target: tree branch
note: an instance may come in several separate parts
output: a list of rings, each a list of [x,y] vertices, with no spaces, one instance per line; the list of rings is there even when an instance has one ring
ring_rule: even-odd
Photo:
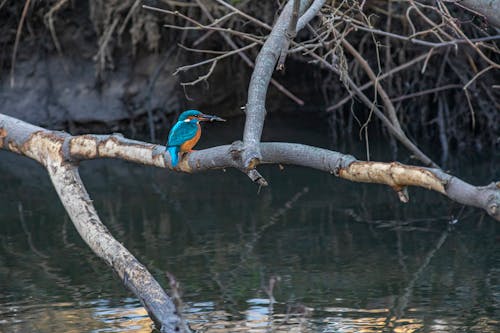
[[[259,149],[259,144],[262,133],[266,112],[265,104],[268,86],[275,67],[282,51],[287,45],[287,30],[292,19],[292,14],[294,1],[290,0],[285,6],[257,57],[249,86],[247,103],[245,111],[246,113],[246,119],[243,138],[244,145],[243,156],[243,160],[245,168],[252,169],[259,164],[261,157]],[[308,0],[300,0],[300,7],[302,12]],[[305,26],[306,22],[302,19],[301,26]],[[314,16],[310,14],[309,18],[312,19]]]
[[[393,136],[397,139],[422,162],[428,166],[437,167],[439,166],[424,153],[408,138],[404,132],[399,130],[371,100],[365,95],[348,75],[345,79],[347,84],[367,107],[371,108],[375,114],[386,127]],[[312,56],[328,69],[339,75],[340,75],[340,70],[321,57],[313,53]]]
[[[53,184],[67,212],[80,235],[90,248],[114,270],[123,282],[125,286],[137,296],[149,315],[161,332],[185,332],[189,330],[177,313],[176,308],[171,299],[148,271],[123,245],[114,238],[100,220],[89,196],[80,178],[77,167],[71,163],[65,163],[58,159],[47,158],[47,169]]]
[[[323,6],[326,0],[314,0],[313,2],[304,13],[298,20],[296,27],[296,33],[297,33],[301,30],[316,16]]]
[[[277,48],[280,44],[270,46],[269,42],[274,35],[274,42],[278,39],[282,42],[281,46],[286,45],[286,31],[287,18],[292,19],[284,14],[285,10],[291,11],[293,2],[289,1],[277,21],[259,54],[256,63],[260,64],[258,72],[256,67],[252,74],[252,78],[250,82],[246,112],[247,116],[243,140],[245,144],[243,155],[246,169],[254,168],[260,161],[260,153],[258,150],[258,145],[261,135],[266,112],[265,107],[265,98],[269,84],[268,79],[272,74],[275,65],[281,50]],[[402,130],[392,123],[376,105],[374,105],[348,75],[345,80],[348,85],[367,107],[371,108],[375,114],[382,122],[393,136],[397,139],[420,160],[427,166],[437,167],[438,165],[433,161],[414,144],[406,135]],[[304,27],[308,21],[314,17],[313,13],[317,14],[325,2],[321,0],[315,0],[313,3],[300,18],[297,24],[297,29]],[[328,69],[341,76],[340,70],[315,53],[310,54],[317,61]],[[270,29],[267,25],[260,21],[254,18],[253,21],[265,28]]]
[[[296,96],[274,79],[271,79],[271,84],[275,86],[279,91],[299,105],[303,105],[304,103],[301,99]],[[214,23],[220,24],[220,20],[216,21],[210,12],[202,2],[198,0],[195,0],[205,15]],[[232,39],[230,35],[219,30],[219,33],[229,46],[234,50],[238,49],[238,47]],[[255,64],[244,52],[239,52],[238,54],[241,58],[249,67],[254,68]],[[242,13],[227,3],[219,0],[218,2],[228,7],[232,10],[234,10],[233,13]]]
[[[378,75],[378,80],[380,81],[398,72],[414,65],[429,58],[433,54],[429,54],[429,52],[426,52],[414,58],[409,61],[402,64],[379,76]],[[353,95],[351,94],[331,106],[327,107],[326,111],[329,112],[333,111],[341,107],[352,99]],[[370,87],[374,85],[375,82],[371,81],[371,80],[359,87],[360,91],[363,91]]]
[[[438,192],[459,203],[484,209],[493,218],[500,221],[500,182],[481,187],[472,185],[439,169],[407,165],[394,162],[390,163],[365,161],[358,160],[352,156],[329,150],[300,144],[271,142],[258,144],[264,164],[290,164],[312,168],[330,173],[341,178],[356,182],[375,183],[388,185],[396,191],[402,201],[407,201],[406,186],[416,186]],[[117,158],[145,165],[172,169],[169,154],[164,154],[165,146],[131,140],[119,135],[93,135],[71,136],[66,133],[46,130],[7,116],[0,114],[0,147],[32,158],[46,165],[44,156],[59,155],[62,160],[71,163],[89,159],[108,158]],[[242,142],[236,142],[231,145],[224,145],[193,152],[183,157],[175,170],[190,173],[233,167],[243,171],[253,179],[260,177],[246,171],[242,154]],[[38,148],[42,142],[44,149]]]
[[[0,147],[29,157],[41,163],[47,170],[59,197],[81,237],[98,257],[104,260],[117,274],[126,287],[136,295],[158,328],[163,332],[186,332],[190,331],[177,313],[175,306],[170,298],[144,266],[119,242],[112,235],[102,223],[80,178],[77,166],[79,155],[90,156],[93,148],[95,158],[99,157],[99,146],[89,146],[89,140],[85,137],[95,137],[94,143],[98,141],[98,136],[73,137],[66,133],[46,130],[7,116],[0,114]],[[104,155],[113,153],[120,155],[112,143],[116,141],[116,136],[111,136],[102,148]],[[142,157],[136,156],[135,161],[139,162]],[[123,154],[124,160],[132,155]],[[135,149],[133,153],[137,154],[139,150]]]
[[[290,44],[291,41],[296,37],[297,31],[297,24],[299,15],[300,7],[300,0],[290,0],[293,1],[293,8],[290,20],[289,21],[288,27],[285,34],[286,36],[285,45],[281,49],[281,50],[277,65],[276,67],[278,71],[284,70],[284,65]]]

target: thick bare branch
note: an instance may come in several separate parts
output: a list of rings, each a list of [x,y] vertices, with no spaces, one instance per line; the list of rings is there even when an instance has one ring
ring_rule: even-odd
[[[282,12],[260,52],[258,57],[256,63],[260,63],[259,71],[254,70],[250,84],[246,111],[247,115],[245,126],[244,138],[245,148],[243,152],[243,158],[246,168],[254,168],[260,161],[258,147],[263,127],[266,112],[265,107],[265,98],[269,82],[265,80],[271,76],[281,51],[278,46],[285,47],[287,42],[286,29],[291,17],[293,1],[289,1]],[[344,79],[348,85],[367,107],[369,107],[388,129],[391,134],[397,139],[420,160],[427,166],[437,167],[438,165],[433,161],[412,142],[401,129],[390,120],[383,113],[361,90],[349,76]],[[316,0],[312,4],[300,18],[297,25],[297,30],[303,27],[314,17],[313,13],[317,14],[324,2],[320,0]],[[311,55],[316,61],[335,73],[341,75],[339,69],[335,66],[329,63],[323,58],[313,52]],[[271,36],[275,36],[274,41],[279,40],[282,44],[274,43],[272,47],[268,44]],[[270,29],[267,25],[260,21],[254,18],[254,22],[265,28]],[[285,13],[286,9],[290,12]]]
[[[294,0],[292,13],[286,33],[287,38],[283,47],[282,47],[277,67],[278,70],[284,70],[284,65],[290,44],[296,36],[298,32],[304,28],[308,22],[310,22],[317,14],[325,3],[325,0],[314,0],[314,1],[299,19],[299,15],[301,3],[300,0]]]
[[[301,30],[316,16],[323,6],[326,0],[314,0],[313,2],[307,9],[304,13],[298,20],[296,27],[296,33]]]
[[[265,103],[266,99],[269,82],[274,71],[276,63],[284,46],[286,39],[286,30],[289,24],[291,16],[293,0],[287,3],[257,57],[249,85],[247,104],[245,109],[246,117],[243,139],[245,145],[243,153],[245,166],[249,169],[253,168],[261,161],[261,156],[258,145],[260,141],[266,113]]]
[[[305,103],[301,99],[296,96],[274,79],[271,79],[271,84],[275,86],[279,91],[299,105],[303,105]],[[221,20],[215,20],[211,13],[201,1],[198,0],[196,1],[203,12],[214,24],[219,25]],[[221,36],[232,49],[235,50],[239,48],[232,39],[230,35],[221,31],[217,31]],[[243,52],[239,52],[238,54],[241,58],[249,67],[253,68],[255,65],[253,61]],[[237,10],[237,9],[229,5],[222,1],[223,4],[228,5],[231,9]],[[237,13],[237,11],[233,11],[233,13]]]
[[[123,245],[114,238],[100,220],[89,196],[79,176],[77,167],[70,163],[63,163],[58,159],[48,157],[46,166],[54,186],[62,202],[72,221],[82,238],[96,254],[106,262],[116,272],[127,288],[137,296],[155,324],[164,332],[184,332],[188,331],[183,322],[176,312],[176,307],[158,283],[148,271]]]
[[[116,240],[102,223],[79,176],[76,162],[80,156],[99,158],[99,150],[105,155],[121,156],[118,148],[112,143],[116,141],[114,135],[100,147],[97,143],[101,137],[95,136],[93,141],[82,137],[73,137],[66,133],[46,130],[7,116],[0,114],[0,147],[29,157],[37,161],[46,167],[55,188],[68,214],[83,240],[87,243],[94,253],[105,261],[118,275],[126,287],[137,296],[158,328],[163,332],[185,332],[189,331],[177,313],[175,306],[169,297],[149,272],[121,243]],[[139,162],[143,158],[139,149],[133,149],[131,143],[127,143],[133,154],[123,154],[122,158],[127,159],[135,155],[134,161]]]
[[[288,1],[273,28],[257,57],[254,70],[249,85],[246,109],[246,119],[243,140],[244,144],[243,159],[245,168],[250,169],[254,168],[261,160],[261,155],[259,149],[259,144],[266,114],[265,104],[268,87],[277,62],[283,49],[287,46],[287,30],[292,19],[293,5],[294,1]],[[307,1],[300,0],[300,14],[304,11]],[[305,26],[306,22],[302,20],[300,25]],[[309,15],[311,20],[313,15]]]
[[[299,15],[300,7],[300,0],[290,0],[293,1],[293,8],[286,33],[286,38],[284,47],[282,46],[277,66],[277,70],[284,70],[284,65],[290,44],[291,40],[292,40],[296,37],[297,29],[297,23]]]
[[[259,150],[262,155],[261,163],[274,164],[290,164],[312,168],[330,173],[342,178],[357,182],[385,184],[393,188],[403,200],[407,196],[402,194],[407,186],[416,186],[438,192],[459,203],[484,209],[491,216],[500,222],[500,182],[481,187],[472,185],[444,172],[439,169],[406,165],[395,162],[390,163],[380,162],[361,161],[352,156],[333,151],[300,144],[275,143],[259,143]],[[116,158],[146,165],[172,169],[169,154],[164,154],[165,147],[148,143],[126,139],[119,135],[94,135],[70,136],[65,133],[46,130],[0,114],[0,148],[10,150],[30,157],[46,165],[44,156],[59,154],[67,161],[71,162],[88,159],[105,158]],[[213,169],[233,167],[246,172],[242,155],[243,143],[237,142],[230,145],[220,146],[193,152],[181,159],[177,171],[192,173]],[[248,174],[250,178],[260,182],[259,175]],[[37,142],[44,142],[42,150],[38,148]]]

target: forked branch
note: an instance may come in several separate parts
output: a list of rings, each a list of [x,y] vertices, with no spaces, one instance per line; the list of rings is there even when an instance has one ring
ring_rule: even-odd
[[[255,62],[255,67],[249,85],[247,102],[245,110],[246,114],[246,119],[243,138],[244,146],[242,157],[244,162],[244,167],[248,169],[252,169],[259,164],[262,156],[259,150],[259,143],[261,138],[266,112],[265,103],[269,84],[280,55],[288,48],[290,36],[287,33],[291,23],[294,19],[294,0],[288,1],[273,27],[266,41],[260,51]],[[317,11],[298,21],[295,25],[297,30],[304,27],[315,15],[321,9],[322,1],[315,1],[321,5],[314,7]],[[295,2],[299,9],[299,15],[304,12],[308,0],[300,0],[300,4]]]
[[[178,314],[175,305],[159,284],[142,264],[119,242],[115,239],[101,221],[79,175],[77,166],[78,154],[88,155],[92,151],[92,147],[87,146],[81,151],[82,143],[89,143],[78,137],[73,137],[64,132],[48,131],[13,118],[0,114],[0,147],[29,157],[37,161],[46,168],[62,203],[80,235],[96,255],[105,261],[117,274],[126,287],[136,295],[158,328],[163,332],[189,332],[189,329]],[[95,145],[94,152],[98,149]],[[141,161],[138,156],[136,161]]]
[[[164,153],[165,147],[144,142],[131,140],[119,135],[91,135],[71,136],[65,133],[43,129],[4,115],[0,115],[0,147],[33,158],[45,165],[46,156],[55,156],[65,163],[75,163],[82,160],[105,158],[121,159],[137,163],[189,173],[233,167],[246,172],[245,163],[242,152],[243,144],[239,142],[193,152],[182,158],[177,168],[172,168],[169,154]],[[500,221],[500,182],[481,187],[472,185],[444,172],[440,169],[406,165],[395,162],[388,163],[384,162],[361,161],[352,156],[325,149],[300,144],[271,142],[265,142],[258,145],[262,158],[261,162],[267,164],[289,164],[308,167],[327,172],[342,178],[356,182],[375,183],[388,185],[396,191],[402,201],[407,201],[406,186],[415,186],[438,192],[459,203],[484,209],[493,218]],[[39,147],[45,147],[42,151]]]

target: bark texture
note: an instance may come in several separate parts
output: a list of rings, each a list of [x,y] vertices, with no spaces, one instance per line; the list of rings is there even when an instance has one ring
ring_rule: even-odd
[[[247,169],[252,169],[261,161],[261,155],[259,149],[259,144],[262,133],[266,112],[265,102],[270,81],[276,65],[282,52],[288,52],[284,49],[287,45],[287,30],[292,19],[293,7],[294,1],[292,0],[287,2],[284,8],[273,27],[266,41],[260,51],[257,57],[249,85],[247,102],[245,111],[246,113],[246,119],[243,138],[245,148],[243,152],[244,164]],[[316,12],[309,11],[307,16],[300,19],[297,28],[303,28],[309,20],[313,18],[322,6],[315,6]],[[303,13],[308,0],[301,0],[299,13]]]
[[[0,114],[0,147],[32,158],[46,165],[47,156],[60,156],[62,163],[76,163],[82,160],[102,158],[112,158],[121,159],[141,164],[170,169],[187,173],[194,173],[213,169],[236,168],[248,174],[243,156],[244,144],[238,141],[230,145],[224,145],[193,152],[182,157],[177,168],[172,168],[169,154],[165,154],[165,146],[127,139],[120,135],[93,135],[71,136],[66,133],[46,130]],[[300,144],[275,142],[266,142],[257,144],[264,164],[289,164],[317,169],[354,182],[376,183],[388,185],[398,193],[400,200],[406,202],[410,199],[406,190],[406,186],[415,186],[438,192],[459,203],[483,209],[492,217],[500,222],[500,182],[494,182],[486,186],[474,186],[436,168],[407,165],[396,162],[378,162],[358,160],[352,156],[329,150]],[[259,176],[249,175],[255,181],[260,181]]]
[[[99,140],[97,135],[93,141],[86,140],[87,136],[73,137],[64,132],[48,131],[10,117],[0,114],[0,147],[29,157],[41,163],[47,170],[60,199],[77,230],[82,238],[97,256],[104,260],[117,274],[126,287],[137,296],[153,321],[162,332],[189,332],[188,328],[177,313],[174,303],[144,266],[118,241],[111,234],[101,221],[83,184],[79,175],[76,161],[82,156],[89,156],[99,157],[99,150],[105,155],[113,155],[120,156],[119,152],[115,151],[114,137],[102,142],[101,148],[98,144]],[[132,150],[130,157],[141,158],[141,151]]]

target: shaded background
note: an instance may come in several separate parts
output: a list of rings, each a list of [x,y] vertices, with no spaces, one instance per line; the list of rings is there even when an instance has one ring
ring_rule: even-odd
[[[500,261],[498,224],[478,210],[454,204],[436,193],[410,188],[410,204],[402,205],[390,189],[375,185],[351,183],[317,171],[292,167],[261,167],[271,187],[259,190],[247,178],[232,170],[183,175],[117,161],[87,161],[80,167],[83,179],[101,217],[114,236],[144,263],[166,289],[169,284],[165,272],[171,272],[181,284],[184,315],[194,329],[205,331],[239,331],[410,332],[498,332],[500,328]],[[11,65],[16,32],[25,2],[0,0],[0,111],[36,124],[73,133],[121,131],[131,138],[164,143],[171,125],[182,110],[191,107],[229,118],[227,123],[206,126],[199,148],[225,144],[241,139],[244,119],[241,115],[251,71],[237,56],[220,62],[207,82],[183,90],[179,84],[206,74],[206,68],[171,76],[177,67],[209,58],[181,50],[176,43],[190,45],[201,33],[182,33],[162,28],[163,23],[181,24],[177,19],[142,10],[136,1],[90,1],[68,2],[48,16],[60,1],[34,2],[29,6],[13,73]],[[151,332],[151,322],[137,300],[118,283],[116,277],[83,243],[65,213],[43,169],[27,159],[0,150],[0,332]],[[499,82],[495,72],[487,72],[474,86],[475,128],[464,94],[460,89],[408,100],[396,105],[406,132],[432,157],[453,174],[478,186],[499,178],[499,151],[498,90],[488,88]],[[269,113],[262,140],[306,143],[366,158],[367,150],[354,115],[364,123],[370,112],[356,102],[329,114],[324,110],[348,94],[337,77],[298,57],[288,57],[286,71],[274,77],[306,102],[301,108],[271,87],[267,103]],[[481,64],[475,53],[448,50],[431,58],[423,75],[418,66],[394,79],[387,89],[392,97],[421,90],[435,82],[439,70],[445,73],[442,84],[465,83],[475,74],[470,63]],[[376,120],[369,123],[370,156],[375,160],[416,163],[388,137]],[[231,1],[271,25],[277,9],[276,1]],[[417,46],[403,49],[396,41],[392,46],[395,56],[410,58],[425,51]],[[481,20],[454,7],[455,14],[491,33]],[[366,40],[363,54],[373,67],[376,62],[371,38]],[[210,38],[200,48],[228,50],[219,39]],[[367,82],[352,59],[347,60],[358,84]],[[259,28],[235,20],[234,27],[265,35]],[[449,110],[442,114],[445,131],[437,123],[443,99]],[[445,157],[439,137],[444,133],[451,153]],[[101,52],[102,39],[113,25],[112,37]],[[272,294],[277,303],[270,307],[269,284],[276,279]],[[200,11],[187,7],[188,14],[203,21]],[[50,17],[60,45],[59,51],[51,34]],[[357,46],[363,34],[353,32],[351,42]],[[169,1],[148,1],[152,5],[167,6]],[[378,24],[384,25],[384,14],[377,11]],[[217,18],[225,13],[214,7]],[[257,50],[248,53],[254,59]]]
[[[206,31],[189,31],[166,28],[164,24],[187,26],[186,21],[176,16],[142,9],[143,4],[180,12],[205,24],[210,23],[195,1],[109,1],[93,0],[76,2],[67,0],[29,1],[17,49],[13,49],[25,2],[6,0],[0,3],[1,38],[0,43],[0,111],[36,124],[75,133],[121,131],[131,135],[147,134],[150,141],[164,142],[156,132],[170,127],[179,113],[186,108],[212,109],[221,116],[243,115],[241,107],[245,105],[251,69],[237,55],[221,60],[210,77],[196,85],[181,87],[179,83],[192,81],[208,72],[209,65],[172,75],[178,67],[209,59],[215,55],[187,51],[178,45],[208,50],[227,51],[232,50],[217,32],[205,37]],[[405,132],[418,144],[436,144],[445,155],[439,163],[444,164],[450,155],[455,155],[465,149],[478,152],[496,153],[500,143],[498,113],[500,106],[498,71],[493,70],[483,73],[468,88],[469,100],[461,87],[489,65],[476,51],[463,43],[456,49],[451,47],[436,48],[423,66],[421,62],[384,80],[382,84],[392,99],[451,84],[454,88],[393,102]],[[355,99],[333,112],[324,112],[349,94],[340,78],[298,52],[288,55],[284,73],[275,73],[274,78],[306,103],[301,107],[271,86],[267,102],[268,112],[304,113],[313,111],[322,113],[330,128],[329,136],[337,142],[359,136],[360,127],[370,116],[370,110]],[[346,26],[346,39],[355,46],[376,73],[388,70],[429,52],[430,48],[394,39],[389,44],[384,37],[354,30]],[[388,2],[368,1],[363,10],[375,28],[385,29],[388,25],[393,33],[411,35],[408,23],[404,21],[404,14],[408,9],[408,2]],[[478,38],[499,33],[481,17],[447,1],[444,5],[469,38]],[[229,3],[271,25],[279,9],[279,1],[229,1]],[[345,60],[346,69],[353,80],[360,86],[369,80],[357,62],[336,43],[330,44],[334,49],[327,61]],[[235,14],[224,26],[264,37],[269,32]],[[491,40],[480,50],[494,62],[500,62],[497,42]],[[229,12],[213,1],[201,0],[215,18],[222,17]],[[346,2],[340,8],[348,18],[359,19],[360,13],[351,2]],[[412,21],[418,32],[427,29],[428,23],[414,14]],[[296,38],[298,42],[314,37],[306,28]],[[319,34],[325,31],[319,18],[310,23]],[[377,120],[371,120],[369,128],[378,133],[384,133]],[[423,7],[423,12],[438,23],[440,17]],[[440,42],[433,34],[423,34],[420,38],[435,42]],[[242,47],[249,42],[237,37],[232,37],[237,46]],[[245,52],[252,59],[256,58],[258,47]],[[397,144],[389,139],[395,157]],[[368,98],[374,98],[372,89],[367,89]],[[323,18],[327,19],[331,13],[325,10]],[[341,21],[337,28],[342,31]]]
[[[102,160],[82,162],[81,174],[99,213],[112,234],[143,262],[165,288],[169,288],[166,272],[172,273],[181,284],[184,315],[194,329],[207,332],[234,331],[264,332],[268,331],[379,332],[497,332],[500,328],[500,232],[497,223],[479,210],[454,204],[439,194],[415,188],[410,189],[410,203],[402,204],[391,190],[383,186],[353,183],[313,170],[285,166],[284,170],[267,166],[260,168],[271,186],[259,190],[245,176],[234,170],[215,171],[192,175],[177,174],[119,161]],[[151,323],[138,301],[118,283],[116,277],[84,244],[66,215],[43,169],[28,159],[6,152],[0,152],[0,263],[0,332],[150,332]],[[320,129],[288,120],[285,131],[265,132],[270,139],[291,141],[295,138],[318,146],[331,148],[327,125]],[[487,158],[479,156],[457,160],[455,173],[467,181],[480,183],[487,179],[499,179],[498,168]],[[226,124],[243,124],[243,119],[234,119],[220,126],[208,127],[200,148],[231,141],[236,134]],[[391,159],[383,140],[374,141],[372,152],[383,159]],[[362,154],[365,145],[354,142],[345,146],[346,151]],[[271,279],[278,279],[272,293],[277,303],[270,307],[269,285]],[[283,126],[282,119],[270,117],[269,128]]]

